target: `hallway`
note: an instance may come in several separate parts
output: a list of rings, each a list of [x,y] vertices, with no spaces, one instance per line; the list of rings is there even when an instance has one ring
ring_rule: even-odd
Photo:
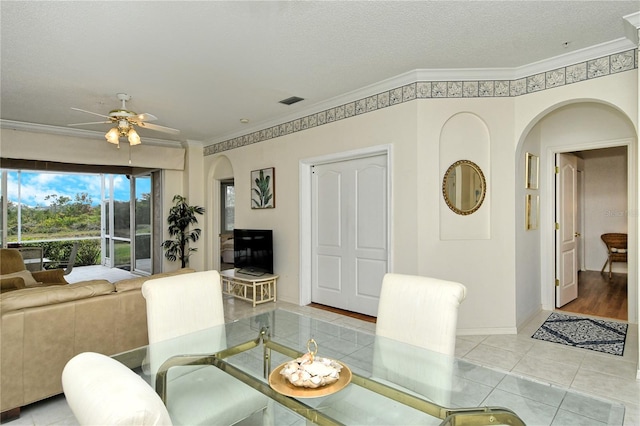
[[[598,271],[580,271],[578,277],[578,298],[558,309],[561,311],[601,317],[624,321],[627,321],[628,316],[627,278],[627,274],[619,273],[614,273],[611,280],[608,279],[608,274],[603,274]]]

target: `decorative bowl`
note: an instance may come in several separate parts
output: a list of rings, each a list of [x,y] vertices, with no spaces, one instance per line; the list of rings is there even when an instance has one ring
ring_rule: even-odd
[[[285,363],[280,372],[285,379],[294,386],[308,388],[317,388],[335,383],[339,380],[342,366],[339,362],[328,358],[316,357],[311,353],[307,353],[302,356],[294,360]]]

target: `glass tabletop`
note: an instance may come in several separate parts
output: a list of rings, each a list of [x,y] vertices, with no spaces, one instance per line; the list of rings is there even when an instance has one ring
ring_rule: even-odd
[[[203,369],[217,368],[267,396],[273,405],[271,416],[288,416],[286,422],[273,420],[274,424],[304,424],[308,421],[319,424],[395,425],[400,424],[442,425],[529,424],[552,425],[555,421],[610,425],[623,425],[624,406],[483,367],[458,359],[357,330],[281,310],[274,310],[265,313],[144,347],[115,357],[139,373],[161,396],[165,403],[172,398],[172,385],[186,376],[203,374]],[[350,382],[339,381],[323,389],[297,388],[287,383],[279,373],[281,365],[307,352],[309,338],[317,343],[317,356],[339,361],[345,368],[341,375],[351,374]],[[190,424],[189,418],[181,417],[178,423]],[[200,404],[198,410],[207,410],[207,404]]]

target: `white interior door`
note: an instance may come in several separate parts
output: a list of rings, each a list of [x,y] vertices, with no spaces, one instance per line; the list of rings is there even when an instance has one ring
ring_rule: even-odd
[[[311,298],[313,302],[374,316],[377,311],[382,279],[388,268],[387,213],[387,155],[368,157],[319,165],[312,167],[312,285]]]
[[[556,154],[556,221],[558,225],[556,229],[556,307],[560,307],[577,298],[578,294],[577,231],[576,211],[577,207],[577,157],[570,154]]]

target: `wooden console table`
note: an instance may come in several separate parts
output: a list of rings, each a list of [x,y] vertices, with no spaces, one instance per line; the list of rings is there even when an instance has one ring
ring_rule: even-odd
[[[234,269],[220,271],[223,293],[252,303],[254,308],[258,304],[276,300],[276,283],[279,275],[267,274],[259,276],[254,276],[240,273]]]

